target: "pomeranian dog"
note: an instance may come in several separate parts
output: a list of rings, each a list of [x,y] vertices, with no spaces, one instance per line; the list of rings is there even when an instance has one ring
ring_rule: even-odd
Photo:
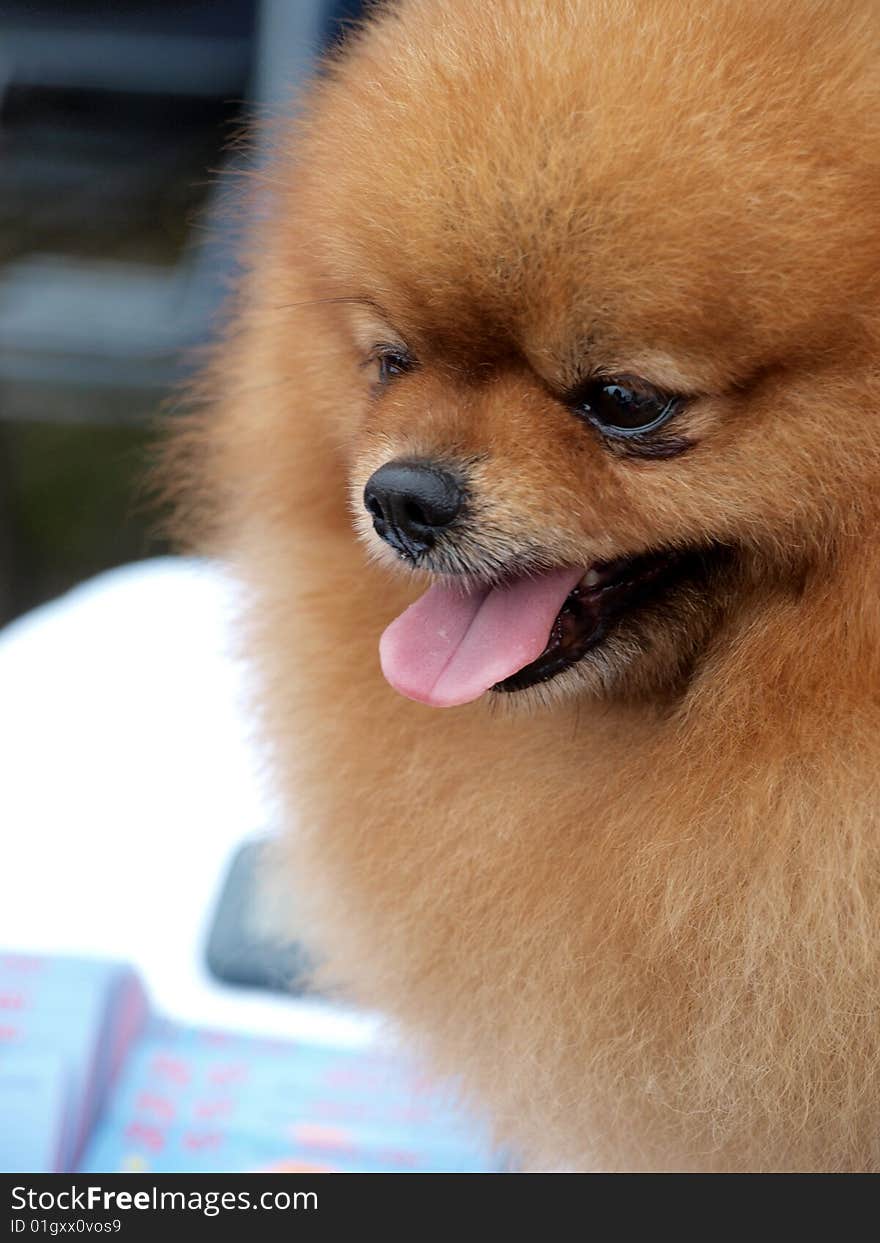
[[[393,1017],[467,1093],[526,1167],[619,1170],[878,1170],[880,1157],[880,6],[869,0],[405,0],[378,6],[321,74],[302,113],[279,128],[261,183],[245,277],[206,381],[207,401],[181,432],[186,520],[237,566],[251,590],[244,638],[259,675],[262,721],[292,825],[284,853],[294,909],[338,982]]]

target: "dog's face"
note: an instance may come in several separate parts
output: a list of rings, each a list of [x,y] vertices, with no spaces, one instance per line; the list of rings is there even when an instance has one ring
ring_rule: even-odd
[[[876,435],[880,175],[878,167],[876,71],[866,67],[877,25],[868,5],[734,4],[485,3],[455,0],[442,5],[411,3],[379,20],[323,87],[305,146],[300,201],[309,230],[310,270],[342,366],[336,434],[348,461],[357,526],[372,551],[389,564],[433,579],[429,593],[387,630],[381,650],[386,676],[403,693],[441,707],[463,703],[487,691],[649,694],[680,685],[720,626],[760,590],[793,589],[864,516],[877,468]]]

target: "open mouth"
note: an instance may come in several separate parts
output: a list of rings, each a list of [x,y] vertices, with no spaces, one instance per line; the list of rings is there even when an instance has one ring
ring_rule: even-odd
[[[550,680],[579,661],[603,641],[614,624],[622,615],[655,595],[675,578],[685,559],[685,553],[663,552],[599,563],[590,568],[567,596],[552,626],[547,644],[538,658],[492,687],[494,691],[513,692]]]
[[[387,628],[381,639],[380,654],[383,671],[390,684],[405,696],[438,708],[467,704],[487,691],[506,692],[520,691],[555,678],[600,645],[621,619],[693,574],[702,562],[702,553],[663,550],[581,567],[567,567],[515,580],[505,586],[464,589],[456,584],[436,584]]]

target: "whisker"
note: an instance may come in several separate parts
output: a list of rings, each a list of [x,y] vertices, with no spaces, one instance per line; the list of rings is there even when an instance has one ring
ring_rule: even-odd
[[[281,304],[273,306],[268,309],[277,310],[298,310],[323,305],[360,305],[369,308],[384,318],[388,318],[387,314],[381,306],[374,299],[364,296],[349,295],[313,299],[291,304]]]

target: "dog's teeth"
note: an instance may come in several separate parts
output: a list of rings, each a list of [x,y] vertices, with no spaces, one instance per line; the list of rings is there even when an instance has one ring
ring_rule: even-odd
[[[594,569],[589,569],[582,580],[583,585],[588,588],[593,588],[599,585],[601,580],[598,571]]]

